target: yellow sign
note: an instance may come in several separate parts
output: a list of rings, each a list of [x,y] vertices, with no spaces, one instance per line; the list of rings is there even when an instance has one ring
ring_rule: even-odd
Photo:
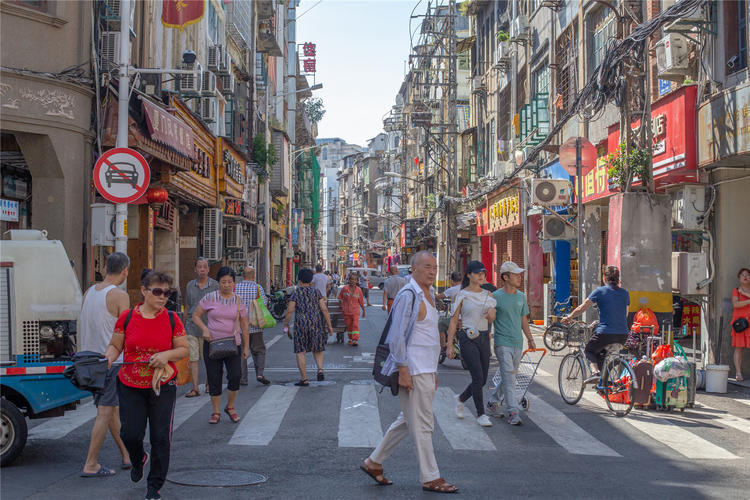
[[[520,206],[518,190],[514,188],[490,200],[488,212],[488,233],[494,232],[509,228],[520,224]]]
[[[123,221],[124,225],[124,235],[127,236],[128,234],[128,222],[126,217]]]

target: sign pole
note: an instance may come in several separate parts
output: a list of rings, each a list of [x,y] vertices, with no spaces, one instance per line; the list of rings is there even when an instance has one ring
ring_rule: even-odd
[[[577,206],[577,263],[578,261],[577,270],[578,288],[577,292],[578,296],[578,304],[582,304],[582,294],[583,290],[582,275],[582,247],[583,243],[582,232],[582,220],[583,216],[582,209],[582,152],[581,137],[576,137],[576,168],[577,190],[576,196]]]
[[[120,0],[120,54],[118,98],[118,117],[116,143],[116,148],[128,148],[128,121],[129,113],[128,109],[129,95],[129,75],[128,71],[130,52],[129,36],[130,32],[130,17],[131,5],[130,0]],[[116,203],[115,208],[115,251],[127,254],[127,203]]]

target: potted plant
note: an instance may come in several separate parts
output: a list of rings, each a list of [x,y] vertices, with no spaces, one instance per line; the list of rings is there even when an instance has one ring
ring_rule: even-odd
[[[627,154],[625,143],[620,143],[616,152],[608,154],[605,160],[609,183],[615,187],[622,191],[627,191],[630,183],[634,177],[639,177],[642,186],[647,187],[651,176],[652,157],[651,152],[645,149],[633,148]]]

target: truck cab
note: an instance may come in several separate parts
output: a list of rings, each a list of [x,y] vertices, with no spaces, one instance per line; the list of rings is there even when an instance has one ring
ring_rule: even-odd
[[[70,358],[77,350],[77,327],[82,301],[81,288],[62,243],[55,240],[47,240],[45,231],[33,230],[11,230],[5,234],[0,247],[0,465],[6,465],[18,456],[26,444],[27,432],[26,418],[45,418],[63,415],[65,411],[74,409],[77,402],[91,394],[76,388],[61,372],[71,364]]]

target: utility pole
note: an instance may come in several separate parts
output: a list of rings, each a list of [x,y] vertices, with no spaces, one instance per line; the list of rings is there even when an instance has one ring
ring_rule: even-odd
[[[448,101],[448,152],[447,177],[447,193],[450,198],[455,195],[455,186],[458,168],[457,149],[457,48],[456,21],[457,12],[455,0],[450,0],[447,22],[448,28],[448,47],[449,63],[447,87]],[[457,268],[457,232],[456,207],[454,202],[450,201],[446,205],[446,218],[445,222],[447,238],[446,243],[446,270],[444,280],[447,288],[450,275]]]
[[[131,4],[130,0],[120,0],[120,53],[118,99],[118,116],[116,142],[116,148],[128,148],[129,91],[130,79],[129,75],[130,53],[130,16]],[[115,206],[115,251],[127,254],[127,226],[128,204],[118,202]]]

